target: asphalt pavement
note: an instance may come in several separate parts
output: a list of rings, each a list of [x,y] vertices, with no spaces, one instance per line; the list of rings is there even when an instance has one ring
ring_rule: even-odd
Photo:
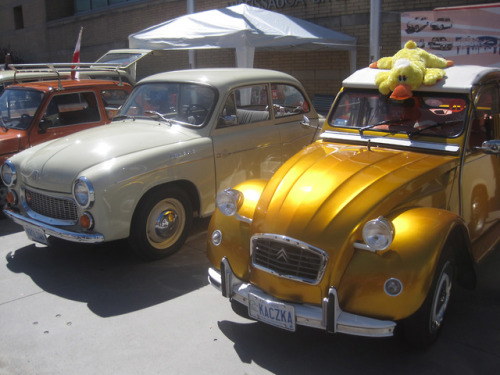
[[[207,220],[197,221],[185,246],[174,256],[155,262],[142,262],[130,255],[125,241],[94,246],[57,242],[51,247],[35,244],[28,240],[21,227],[5,219],[0,219],[0,375],[177,374],[476,374],[497,374],[500,368],[500,250],[493,252],[478,267],[478,286],[475,291],[457,290],[449,309],[446,323],[437,342],[427,350],[416,350],[404,344],[397,338],[376,339],[342,335],[330,335],[317,330],[300,327],[294,334],[247,319],[234,313],[229,303],[207,281],[208,262],[205,253]]]

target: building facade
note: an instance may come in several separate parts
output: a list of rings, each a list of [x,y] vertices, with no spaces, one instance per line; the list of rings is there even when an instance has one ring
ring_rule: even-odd
[[[67,62],[71,60],[80,28],[83,27],[81,46],[81,62],[94,61],[110,49],[127,48],[129,35],[151,26],[187,14],[187,0],[3,0],[0,4],[0,63],[6,52],[12,52],[15,60],[28,63],[37,62]],[[370,62],[370,0],[193,0],[194,12],[225,7],[242,3],[300,18],[357,38],[357,68],[364,67]],[[317,94],[335,95],[341,85],[342,80],[349,74],[349,55],[348,51],[264,52],[256,49],[253,67],[276,69],[293,75],[302,81],[311,97]],[[380,0],[381,8],[380,56],[388,56],[399,50],[401,43],[401,13],[419,10],[431,10],[438,7],[493,3],[498,1],[477,0],[420,0],[414,1],[392,0]],[[188,51],[168,51],[162,53],[162,59],[152,60],[148,67],[138,71],[138,77],[161,71],[189,68]],[[235,54],[233,49],[198,50],[194,53],[196,67],[226,67],[235,66]]]

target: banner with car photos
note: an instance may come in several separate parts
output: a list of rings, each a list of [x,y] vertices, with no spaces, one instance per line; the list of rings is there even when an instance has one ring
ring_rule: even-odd
[[[401,42],[402,48],[409,39],[416,42],[418,47],[441,57],[454,61],[454,65],[465,65],[500,66],[500,25],[498,21],[500,16],[500,3],[442,8],[437,8],[432,11],[425,11],[405,12],[401,14]]]

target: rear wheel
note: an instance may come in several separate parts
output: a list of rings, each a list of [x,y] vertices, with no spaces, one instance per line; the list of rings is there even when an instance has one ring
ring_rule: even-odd
[[[402,322],[403,335],[407,342],[417,347],[424,347],[428,346],[434,342],[440,333],[451,296],[453,284],[454,270],[454,263],[452,255],[452,249],[448,247],[444,249],[434,277],[433,283],[423,304],[417,312],[413,316]]]
[[[157,260],[172,255],[181,248],[185,241],[191,225],[193,215],[191,202],[187,194],[178,188],[168,188],[166,189],[159,189],[150,193],[140,202],[132,222],[130,240],[131,245],[134,252],[141,257],[147,260]]]

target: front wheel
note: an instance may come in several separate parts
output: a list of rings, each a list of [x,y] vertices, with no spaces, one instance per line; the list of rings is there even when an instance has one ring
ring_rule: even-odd
[[[149,194],[140,202],[131,225],[130,243],[134,252],[141,257],[147,260],[157,260],[172,255],[181,248],[185,241],[191,225],[193,215],[191,202],[188,196],[181,190],[177,188],[168,188],[166,189],[158,189]]]
[[[445,249],[442,255],[431,287],[423,304],[417,312],[411,317],[402,323],[403,334],[407,342],[417,347],[427,347],[435,341],[439,334],[443,324],[446,311],[451,297],[453,283],[454,269],[453,257],[450,254],[452,249]]]

